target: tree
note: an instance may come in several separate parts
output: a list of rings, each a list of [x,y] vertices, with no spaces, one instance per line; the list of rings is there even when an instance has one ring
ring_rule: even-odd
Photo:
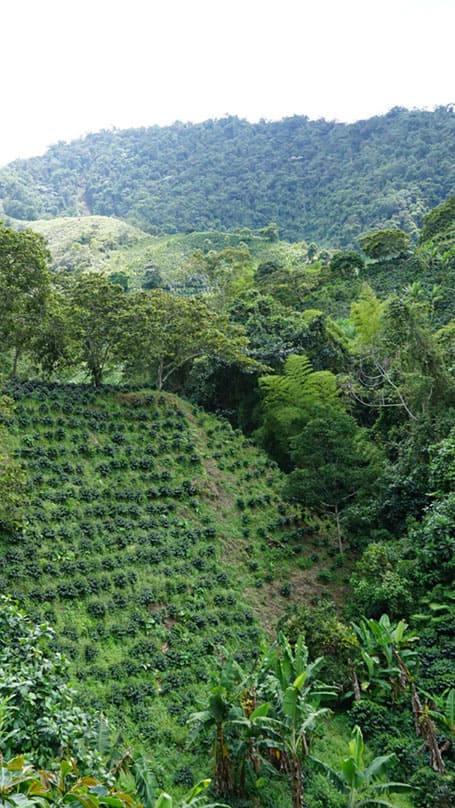
[[[283,375],[266,375],[259,378],[259,386],[264,396],[263,401],[264,418],[262,427],[257,431],[257,437],[264,446],[286,470],[291,470],[294,464],[291,455],[291,439],[297,435],[319,405],[337,407],[342,407],[337,388],[336,377],[329,371],[314,371],[310,362],[306,355],[298,355],[290,354],[285,361]]]
[[[268,716],[272,705],[267,702],[256,707],[256,687],[254,683],[250,688],[246,687],[241,697],[240,707],[234,708],[234,716],[229,723],[238,733],[233,742],[232,758],[234,762],[233,773],[235,792],[242,798],[257,792],[258,787],[261,783],[260,773],[271,745],[280,740],[275,728],[274,720]]]
[[[407,631],[408,625],[403,619],[393,624],[387,614],[383,614],[379,620],[362,618],[358,624],[352,623],[353,628],[358,638],[361,664],[359,670],[362,691],[371,693],[372,697],[396,700],[407,691],[411,677],[416,677],[418,665],[418,656],[412,645],[419,639],[411,632]]]
[[[358,644],[356,636],[351,627],[339,618],[333,601],[322,601],[316,605],[305,603],[290,606],[288,610],[278,623],[279,628],[283,632],[293,646],[302,634],[311,659],[324,656],[324,668],[322,674],[324,681],[336,686],[339,692],[348,690],[352,683],[353,666],[358,650]]]
[[[346,278],[355,275],[364,268],[364,260],[361,255],[353,251],[341,251],[334,254],[330,261],[329,265],[331,272]]]
[[[302,429],[290,439],[291,457],[297,467],[291,472],[286,487],[287,495],[310,508],[325,512],[334,512],[339,552],[343,553],[343,547],[340,514],[344,506],[355,497],[365,493],[380,474],[380,454],[376,447],[368,441],[365,430],[360,429],[354,419],[340,408],[332,406],[320,406],[314,408]]]
[[[33,341],[36,325],[46,314],[51,288],[51,278],[47,264],[49,254],[42,236],[29,230],[17,231],[0,224],[0,338],[3,350],[12,350],[13,357],[11,374],[15,376],[17,372],[18,362],[22,354],[30,349]]]
[[[397,228],[393,229],[380,230],[360,236],[357,240],[359,245],[368,258],[376,260],[386,260],[395,256],[406,250],[409,245],[410,237],[403,231]]]
[[[244,291],[244,289],[251,285],[253,275],[252,258],[249,249],[245,246],[227,247],[218,252],[213,250],[205,255],[196,255],[202,265],[198,273],[199,278],[206,276],[205,284],[209,292],[210,304],[219,311],[224,312],[228,304]]]
[[[232,752],[226,740],[226,727],[228,723],[234,717],[234,705],[239,695],[245,676],[241,668],[232,657],[227,656],[219,665],[213,676],[212,686],[210,687],[207,705],[203,711],[193,713],[188,720],[194,727],[188,740],[192,743],[202,731],[206,739],[210,738],[213,763],[215,793],[225,795],[233,791],[232,774]]]
[[[16,460],[12,457],[8,444],[8,436],[4,425],[11,421],[13,409],[13,401],[6,396],[0,394],[0,528],[4,530],[12,530],[18,527],[22,519],[24,506],[26,499],[26,481],[24,471]]]
[[[58,288],[53,288],[45,316],[34,324],[34,333],[30,351],[33,362],[37,364],[45,376],[49,377],[59,370],[73,365],[77,360],[79,349],[75,333],[70,323],[70,312],[64,296]]]
[[[78,346],[78,359],[84,362],[95,387],[99,387],[108,364],[114,359],[118,359],[118,348],[123,333],[122,329],[123,323],[121,317],[127,297],[121,286],[112,283],[99,273],[86,273],[78,276],[70,283],[67,293],[68,319],[73,336]]]
[[[382,318],[384,310],[384,303],[379,300],[372,289],[368,284],[363,283],[358,300],[351,304],[350,318],[355,327],[356,331],[355,344],[360,349],[373,349],[377,341],[382,325]]]
[[[449,739],[445,746],[449,748],[452,741],[455,737],[455,688],[448,689],[440,696],[429,696],[430,705],[429,714],[447,735]]]
[[[451,196],[446,201],[434,208],[423,217],[420,239],[421,244],[434,240],[438,241],[444,239],[453,228],[455,220],[455,196]]]
[[[258,231],[261,236],[269,241],[273,242],[277,242],[279,239],[279,230],[278,226],[275,222],[271,222],[266,226],[262,228]]]
[[[419,660],[417,653],[412,646],[419,639],[413,633],[408,631],[408,624],[403,620],[393,624],[386,613],[378,620],[361,618],[358,625],[351,623],[359,639],[361,657],[366,675],[362,685],[364,691],[371,688],[377,698],[388,698],[395,701],[405,694],[410,694],[411,708],[414,721],[416,735],[422,738],[429,753],[431,767],[442,774],[445,768],[437,741],[435,727],[429,712],[423,705],[417,689],[417,677]]]
[[[125,272],[121,271],[115,271],[108,276],[108,279],[111,283],[119,285],[124,291],[128,291],[129,283],[129,276]]]
[[[370,288],[365,285],[359,300],[351,305],[351,317],[356,327],[357,335],[354,345],[356,354],[355,379],[348,387],[354,398],[373,409],[398,408],[412,421],[416,421],[423,415],[438,407],[445,406],[453,400],[454,392],[453,382],[445,366],[443,355],[432,331],[427,304],[393,295],[383,303],[378,300]]]
[[[144,273],[141,285],[141,288],[145,290],[149,290],[157,288],[163,288],[165,284],[164,283],[160,270],[152,264],[150,262],[144,269]]]
[[[185,368],[190,368],[196,359],[211,357],[252,370],[261,367],[247,355],[247,341],[240,328],[230,325],[225,317],[216,313],[200,299],[178,297],[160,290],[154,290],[149,293],[143,291],[129,297],[123,321],[122,336],[120,340],[121,355],[130,370],[147,375],[161,390],[173,374]]]
[[[257,433],[259,439],[290,474],[286,488],[288,497],[298,500],[308,507],[323,511],[331,511],[335,517],[338,543],[341,553],[343,548],[341,530],[340,511],[352,498],[367,490],[373,479],[378,475],[380,462],[379,451],[367,440],[366,432],[358,427],[354,419],[344,411],[334,375],[328,371],[313,371],[307,356],[290,355],[286,361],[283,376],[264,376],[258,381],[264,394],[264,424]]]

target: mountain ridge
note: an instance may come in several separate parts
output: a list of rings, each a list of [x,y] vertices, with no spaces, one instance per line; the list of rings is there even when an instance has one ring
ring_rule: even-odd
[[[176,123],[171,126],[99,131],[69,143],[55,143],[44,156],[16,161],[0,170],[0,197],[5,217],[29,219],[86,213],[119,217],[153,234],[242,227],[257,229],[275,221],[283,238],[336,246],[352,244],[360,233],[373,229],[395,225],[415,235],[424,213],[454,192],[455,170],[449,147],[455,133],[455,117],[452,105],[431,111],[393,109],[387,114],[351,124],[314,120],[301,116],[253,124],[234,116],[195,124]]]

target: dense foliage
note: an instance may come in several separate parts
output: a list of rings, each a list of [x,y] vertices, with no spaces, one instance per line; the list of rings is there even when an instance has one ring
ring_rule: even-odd
[[[3,301],[0,500],[1,618],[0,748],[6,757],[20,751],[54,768],[63,765],[61,801],[124,808],[138,795],[145,806],[173,806],[176,800],[160,788],[175,789],[182,806],[204,804],[204,776],[212,774],[212,797],[237,806],[336,808],[366,804],[448,808],[454,798],[454,681],[455,435],[454,325],[455,223],[452,197],[426,215],[417,244],[396,226],[367,232],[358,240],[366,258],[351,249],[330,253],[313,244],[280,242],[275,224],[258,233],[173,236],[158,248],[182,264],[168,272],[151,260],[136,273],[83,271],[83,265],[50,272],[44,241],[32,231],[0,226],[0,296]],[[20,805],[36,791],[42,801],[53,799],[54,775],[38,777],[21,758],[1,767],[9,802]],[[119,725],[132,750],[122,754],[104,729],[95,734],[92,711]],[[110,785],[80,780],[69,755],[104,774]],[[66,682],[66,654],[80,697]],[[30,619],[9,600],[11,594],[30,613]],[[220,421],[201,407],[225,414]],[[66,797],[65,777],[75,798]]]
[[[356,237],[367,230],[399,227],[415,235],[423,215],[453,192],[455,183],[453,162],[450,150],[454,137],[454,114],[451,107],[439,107],[433,112],[393,108],[387,115],[347,124],[296,116],[277,122],[250,123],[232,116],[199,124],[176,123],[168,127],[102,131],[70,144],[56,143],[43,157],[16,161],[0,171],[0,196],[6,216],[28,220],[58,215],[97,214],[120,217],[151,232],[178,232],[236,227],[266,228],[269,239],[276,239],[276,224],[284,237],[294,240],[304,239],[334,246],[353,243]]]

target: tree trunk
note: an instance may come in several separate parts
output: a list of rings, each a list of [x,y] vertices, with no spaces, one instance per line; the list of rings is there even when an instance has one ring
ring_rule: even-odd
[[[17,368],[20,357],[22,352],[20,348],[17,346],[14,350],[14,356],[12,369],[11,374],[12,378],[16,378],[17,372]]]
[[[361,701],[361,692],[359,683],[357,675],[355,670],[353,670],[352,673],[352,677],[354,696],[354,700],[357,702]]]
[[[157,388],[160,392],[161,391],[163,387],[163,375],[164,365],[163,360],[160,360],[158,365],[157,380]]]
[[[217,794],[223,795],[228,794],[231,790],[231,783],[227,749],[224,740],[223,725],[218,725],[217,730],[215,757],[215,790]]]
[[[304,805],[303,800],[303,787],[302,766],[300,758],[298,756],[294,756],[289,759],[289,763],[291,782],[292,804],[293,808],[303,808]]]
[[[445,772],[445,765],[442,758],[441,751],[438,746],[434,723],[423,707],[415,685],[413,682],[411,687],[412,697],[412,708],[417,735],[422,737],[426,746],[429,750],[430,762],[431,768],[441,774]]]
[[[337,535],[339,550],[340,554],[343,554],[343,549],[341,529],[340,519],[340,515],[338,506],[336,503],[335,508],[335,517],[336,521]]]
[[[437,743],[435,727],[433,722],[423,706],[415,684],[411,679],[409,671],[397,650],[395,648],[394,655],[398,662],[398,666],[400,671],[400,686],[404,689],[408,683],[411,689],[411,704],[415,727],[416,735],[422,737],[425,745],[429,751],[431,767],[440,774],[444,773],[445,767],[440,750]]]
[[[91,368],[93,386],[97,389],[101,386],[102,378],[102,369],[98,366]]]

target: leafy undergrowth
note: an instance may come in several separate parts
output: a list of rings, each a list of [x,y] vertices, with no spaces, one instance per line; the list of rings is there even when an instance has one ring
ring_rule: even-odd
[[[198,768],[198,762],[182,752],[189,714],[197,708],[215,658],[226,646],[246,668],[258,657],[263,630],[272,627],[294,596],[321,596],[320,559],[333,563],[325,545],[315,554],[316,529],[280,499],[281,475],[274,463],[225,423],[170,395],[110,388],[98,393],[86,386],[27,383],[9,389],[16,401],[15,419],[10,428],[15,451],[28,473],[28,499],[23,527],[15,536],[2,536],[0,591],[17,597],[34,619],[49,621],[57,633],[58,648],[70,658],[72,674],[84,701],[112,718],[113,723],[168,767],[180,771],[185,760]]]

